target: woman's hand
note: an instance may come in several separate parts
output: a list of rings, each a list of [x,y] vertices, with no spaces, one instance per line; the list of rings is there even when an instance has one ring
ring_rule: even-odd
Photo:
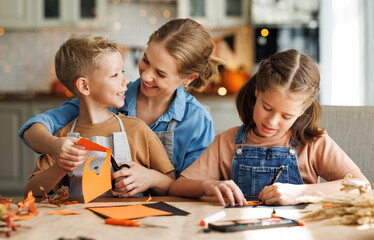
[[[130,197],[135,195],[135,194],[143,192],[147,190],[152,187],[155,180],[153,176],[153,172],[152,170],[142,166],[140,164],[133,162],[127,162],[125,163],[131,167],[129,168],[123,168],[116,172],[112,173],[112,179],[115,179],[115,190],[111,192],[114,196],[125,197]]]
[[[55,158],[59,167],[66,172],[71,172],[81,165],[85,162],[86,156],[90,151],[84,149],[86,148],[77,144],[80,139],[73,137],[54,137],[51,143],[52,149],[52,154]]]
[[[259,199],[263,201],[266,205],[294,205],[299,203],[301,203],[297,201],[297,199],[300,195],[300,191],[302,190],[303,185],[290,184],[280,183],[275,183],[275,184],[267,186],[261,191],[259,195]]]
[[[247,202],[242,192],[238,186],[236,185],[234,181],[230,180],[223,181],[213,180],[205,180],[202,184],[203,189],[206,195],[210,196],[215,195],[218,199],[221,205],[225,207],[225,203],[224,196],[226,196],[227,197],[231,206],[234,206],[236,202],[237,202],[239,206],[247,204]]]

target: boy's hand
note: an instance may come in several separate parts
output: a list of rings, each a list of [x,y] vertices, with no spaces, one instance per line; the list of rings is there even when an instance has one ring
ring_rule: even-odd
[[[62,169],[67,172],[71,172],[79,166],[85,162],[86,156],[89,152],[89,150],[85,150],[84,146],[77,145],[79,139],[74,137],[56,137],[51,144],[53,147],[53,151],[52,155],[55,157],[58,166]]]
[[[248,204],[242,192],[238,186],[237,186],[233,180],[220,181],[216,180],[205,180],[202,184],[202,186],[206,195],[210,196],[215,195],[218,199],[222,206],[225,206],[224,195],[228,198],[230,206],[234,206],[236,202],[240,205]]]
[[[133,162],[127,162],[125,163],[131,167],[129,168],[124,168],[112,174],[112,179],[115,179],[115,191],[111,190],[111,191],[114,196],[125,197],[129,197],[133,196],[138,193],[143,192],[151,188],[153,181],[154,183],[153,172],[149,169],[144,167],[137,163]]]
[[[259,199],[263,201],[266,205],[293,205],[298,204],[297,198],[299,195],[298,193],[302,185],[289,184],[285,183],[275,183],[275,184],[267,186],[261,191],[259,195]]]

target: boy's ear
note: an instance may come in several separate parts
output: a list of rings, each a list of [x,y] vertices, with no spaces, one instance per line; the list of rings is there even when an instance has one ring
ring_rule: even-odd
[[[76,85],[78,92],[79,92],[84,95],[87,96],[88,96],[90,92],[89,87],[89,83],[87,79],[83,77],[79,77],[76,81]]]
[[[193,73],[193,74],[186,78],[183,83],[186,87],[197,78],[199,77],[199,74],[197,73]]]

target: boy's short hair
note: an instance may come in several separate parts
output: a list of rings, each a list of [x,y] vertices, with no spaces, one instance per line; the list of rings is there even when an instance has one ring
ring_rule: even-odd
[[[74,35],[61,45],[55,56],[55,69],[57,77],[62,84],[70,91],[75,94],[75,82],[80,77],[90,78],[93,73],[98,66],[100,58],[109,53],[120,52],[119,46],[116,42],[100,36],[86,35]]]

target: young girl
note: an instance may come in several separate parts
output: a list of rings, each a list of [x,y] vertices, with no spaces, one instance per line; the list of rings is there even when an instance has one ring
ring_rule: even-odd
[[[170,187],[169,194],[190,197],[199,197],[205,195],[216,195],[221,205],[225,204],[223,197],[227,197],[232,206],[236,202],[240,205],[247,203],[244,196],[257,196],[267,205],[291,205],[300,203],[298,196],[314,194],[318,192],[326,194],[333,194],[338,193],[341,185],[341,179],[348,173],[352,174],[353,179],[368,182],[359,169],[337,144],[330,138],[324,130],[318,129],[318,124],[321,114],[321,108],[317,100],[319,89],[320,76],[317,66],[311,58],[294,50],[289,50],[274,54],[266,60],[262,61],[257,72],[239,91],[236,101],[237,110],[244,125],[229,129],[221,134],[217,135],[214,141],[200,157],[188,168],[182,173],[180,178]],[[270,184],[275,175],[282,166],[285,168],[275,184]],[[318,183],[318,175],[330,182]]]

